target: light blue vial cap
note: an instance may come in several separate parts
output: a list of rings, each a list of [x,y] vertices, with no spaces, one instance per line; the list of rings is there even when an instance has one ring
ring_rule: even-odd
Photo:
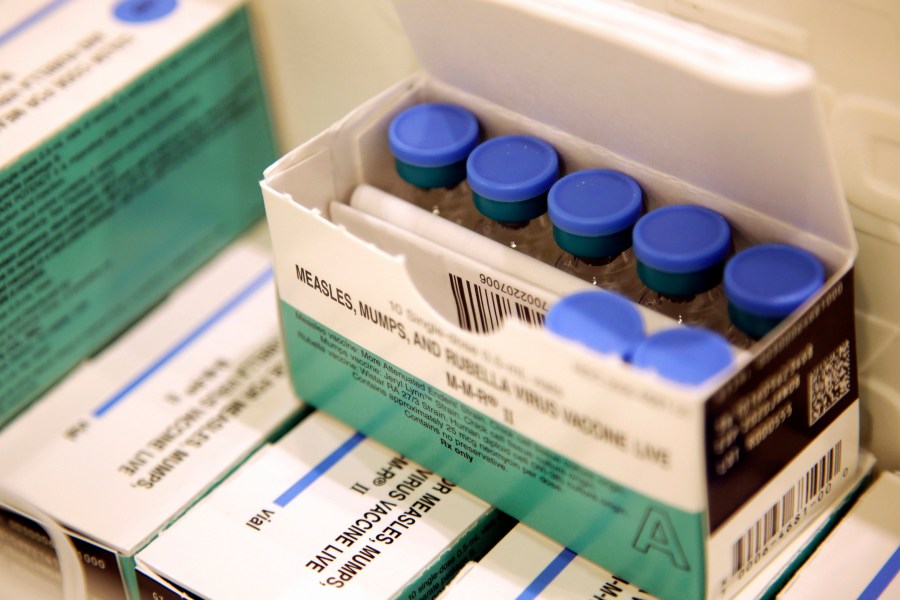
[[[724,275],[725,292],[731,302],[741,309],[753,313],[766,316],[785,317],[798,307],[824,285],[825,269],[820,260],[810,253],[797,247],[783,244],[764,244],[749,248],[738,253],[726,264]]]
[[[544,324],[548,330],[560,336],[580,342],[601,353],[615,355],[627,360],[635,348],[644,338],[645,333],[643,319],[639,312],[629,300],[615,293],[602,290],[589,290],[567,295],[550,307]]]
[[[465,160],[479,142],[479,123],[472,112],[458,105],[442,103],[425,103],[416,105],[403,111],[394,118],[389,127],[388,135],[390,148],[396,159],[415,166],[424,167],[441,167]]]
[[[733,353],[727,341],[719,335],[709,330],[687,326],[679,326],[658,332],[646,338],[634,351],[631,362],[637,367],[653,371],[666,379],[688,385],[700,385],[712,377],[733,366]]]
[[[467,177],[474,192],[487,199],[500,202],[517,202],[527,200],[546,193],[558,177],[559,167],[557,152],[548,142],[532,136],[520,135],[509,135],[490,139],[478,145],[470,154],[467,161]]]
[[[651,211],[640,218],[634,228],[633,237],[633,249],[638,260],[654,270],[669,273],[692,273],[713,267],[725,260],[731,248],[730,228],[726,219],[714,211],[703,207],[688,205],[670,205]]]

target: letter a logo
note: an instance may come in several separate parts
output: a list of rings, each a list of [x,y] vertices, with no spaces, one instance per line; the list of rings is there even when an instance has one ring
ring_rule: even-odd
[[[633,547],[640,552],[647,554],[651,549],[661,552],[669,557],[675,567],[685,571],[691,571],[685,554],[678,540],[673,524],[666,513],[658,509],[650,507],[647,511],[637,535],[633,543]]]

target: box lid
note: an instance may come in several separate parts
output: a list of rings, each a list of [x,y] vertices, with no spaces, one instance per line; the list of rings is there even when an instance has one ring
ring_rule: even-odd
[[[762,213],[855,252],[855,237],[827,137],[813,69],[805,63],[649,9],[608,0],[588,3],[569,0],[393,0],[425,72],[442,81],[601,146],[617,154]]]

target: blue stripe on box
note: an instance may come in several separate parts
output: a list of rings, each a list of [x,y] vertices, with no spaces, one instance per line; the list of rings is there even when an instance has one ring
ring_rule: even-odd
[[[211,328],[264,287],[273,277],[273,269],[269,267],[217,310],[184,338],[173,346],[124,386],[97,407],[92,414],[95,418],[100,418],[125,398]]]
[[[364,434],[357,432],[315,466],[312,470],[302,477],[275,500],[274,504],[283,508],[293,500],[323,475],[339,461],[350,452],[361,442],[367,437]]]
[[[0,46],[10,41],[47,16],[72,0],[55,0],[45,5],[0,34]]]
[[[577,553],[565,547],[537,576],[517,598],[517,600],[532,600],[538,597],[541,592],[562,572],[575,557]]]
[[[894,579],[900,570],[900,545],[898,547],[859,596],[859,600],[876,600],[884,592]]]

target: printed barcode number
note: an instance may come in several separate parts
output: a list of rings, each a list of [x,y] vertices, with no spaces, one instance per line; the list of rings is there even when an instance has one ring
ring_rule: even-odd
[[[489,333],[497,329],[507,317],[513,316],[524,323],[536,326],[542,326],[545,318],[543,313],[529,306],[515,301],[507,296],[496,293],[480,285],[453,274],[449,274],[451,289],[453,293],[460,327],[468,331],[479,333]]]
[[[817,422],[824,414],[850,391],[850,350],[849,341],[845,340],[840,345],[809,373],[808,419],[810,426]]]
[[[781,535],[782,531],[788,531],[797,523],[805,508],[815,500],[820,500],[829,492],[832,479],[842,470],[842,442],[838,441],[836,445],[826,453],[776,502],[766,512],[732,547],[732,576],[739,574],[747,567],[759,560],[766,552],[770,543]]]

